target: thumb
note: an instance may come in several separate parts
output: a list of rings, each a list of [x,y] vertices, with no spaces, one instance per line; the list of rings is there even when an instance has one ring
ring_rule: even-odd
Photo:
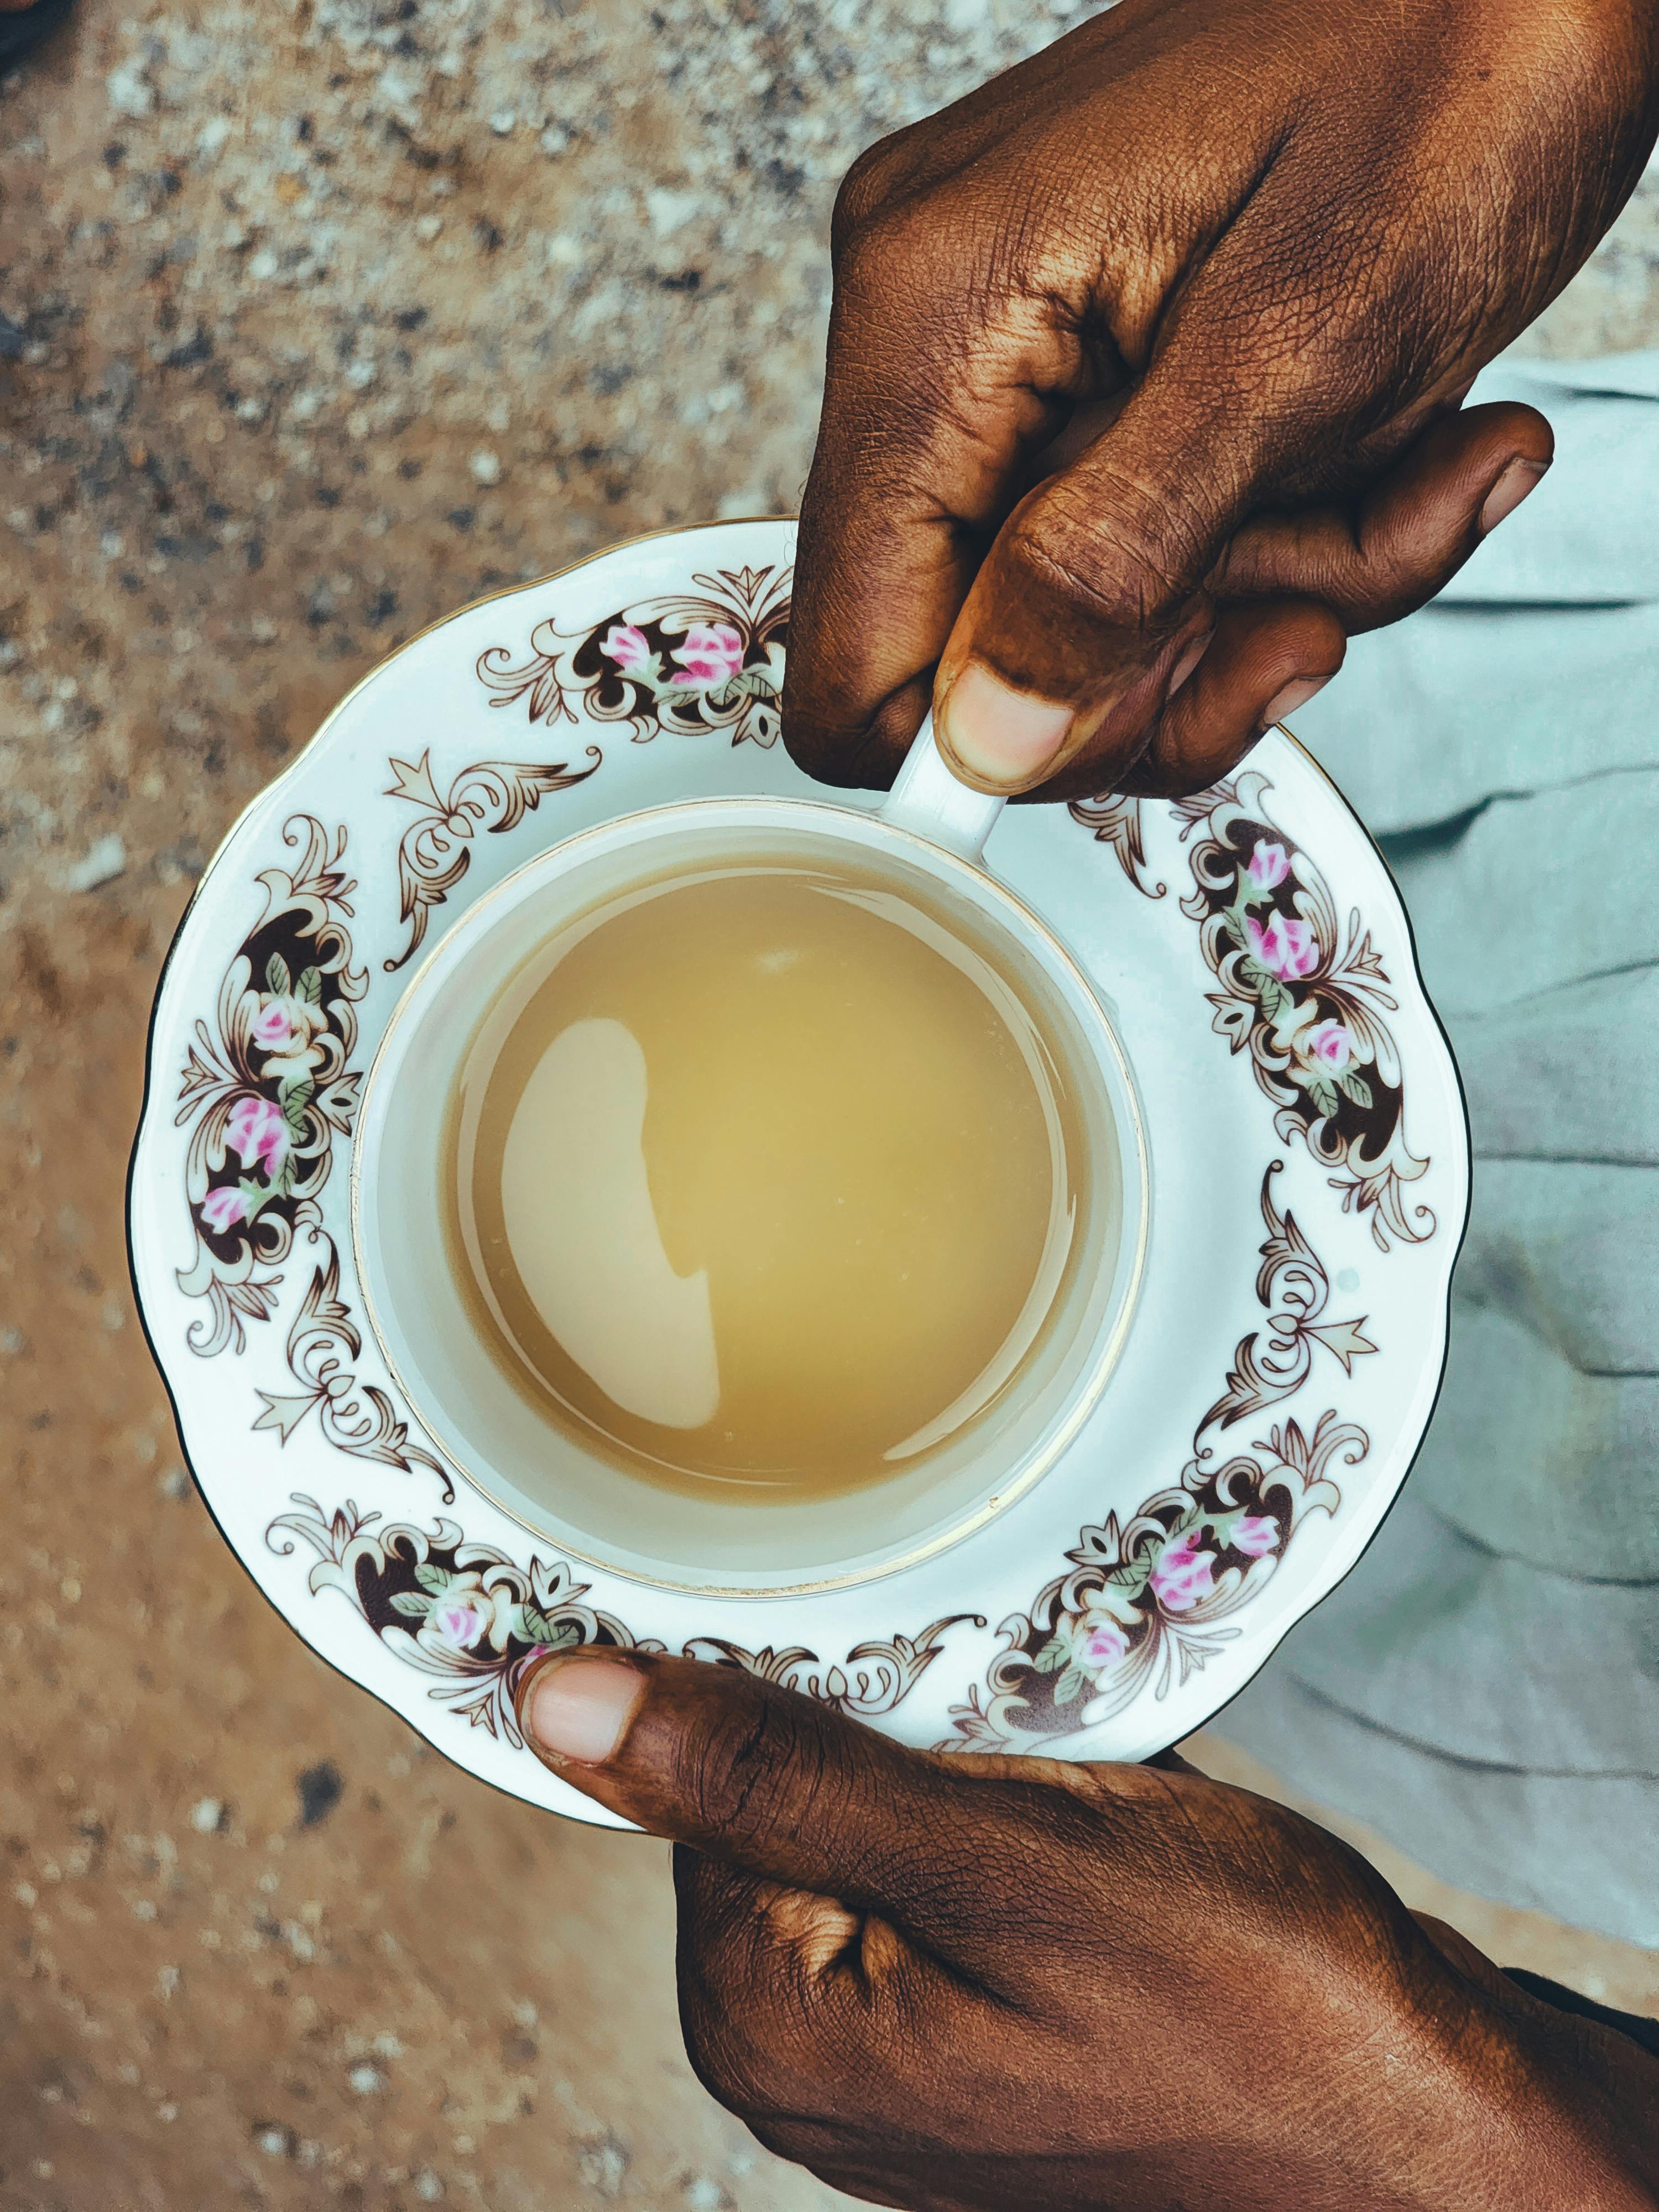
[[[527,1674],[518,1695],[518,1717],[530,1747],[569,1784],[650,1832],[674,1839],[735,1868],[878,1912],[902,1927],[938,1918],[949,1895],[953,1923],[961,1923],[960,1898],[973,1892],[975,1838],[982,1844],[992,1793],[978,1790],[945,1759],[900,1747],[822,1704],[732,1667],[631,1651],[555,1654]]]
[[[1193,420],[1180,380],[1157,366],[1109,427],[1065,466],[1030,491],[1002,525],[973,583],[940,659],[934,687],[934,725],[940,745],[965,781],[984,789],[1018,793],[1048,782],[1085,753],[1101,772],[1092,788],[1118,788],[1167,701],[1189,675],[1216,623],[1205,582],[1221,550],[1255,500],[1261,471],[1249,424]]]

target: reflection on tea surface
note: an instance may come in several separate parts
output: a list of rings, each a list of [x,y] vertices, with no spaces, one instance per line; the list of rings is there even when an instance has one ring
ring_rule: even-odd
[[[979,944],[871,873],[779,860],[647,884],[571,925],[538,952],[488,1013],[469,1054],[450,1128],[450,1239],[473,1322],[503,1369],[555,1428],[660,1483],[750,1486],[755,1496],[823,1494],[880,1480],[986,1412],[1039,1337],[1071,1258],[1078,1139],[1073,1104],[1058,1055]]]

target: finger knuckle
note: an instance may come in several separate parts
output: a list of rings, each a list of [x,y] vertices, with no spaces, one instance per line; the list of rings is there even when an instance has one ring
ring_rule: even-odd
[[[933,295],[936,289],[931,273],[934,263],[924,246],[919,246],[913,222],[903,211],[876,213],[844,238],[832,253],[835,285],[834,314],[838,323],[844,324],[848,316],[880,316],[884,322],[901,302]]]
[[[683,2039],[696,2078],[716,2100],[756,2130],[787,2120],[812,2124],[823,2119],[844,2092],[823,2006],[806,1998],[803,1984],[786,1958],[729,1946],[706,1972],[682,1972],[680,2011]]]
[[[832,255],[839,252],[886,202],[896,174],[904,161],[902,149],[909,133],[902,131],[890,134],[863,150],[850,165],[838,189],[832,214],[830,235]]]
[[[683,2036],[690,2063],[699,2082],[714,2100],[752,2127],[765,2124],[777,2110],[769,2056],[754,2035],[730,2013],[698,2003],[682,2007]]]
[[[808,1814],[823,1784],[824,1754],[821,1739],[787,1699],[763,1690],[747,1702],[745,1710],[701,1742],[690,1735],[681,1745],[681,1790],[703,1832],[719,1835],[725,1845],[739,1851],[763,1839],[776,1824],[785,1798],[792,1822]]]
[[[1180,550],[1140,515],[1139,499],[1109,509],[1091,503],[1085,510],[1072,499],[1056,499],[1042,504],[1028,517],[1017,517],[1010,527],[1008,557],[1048,593],[1065,602],[1079,618],[1091,623],[1145,630],[1165,623],[1189,594]]]

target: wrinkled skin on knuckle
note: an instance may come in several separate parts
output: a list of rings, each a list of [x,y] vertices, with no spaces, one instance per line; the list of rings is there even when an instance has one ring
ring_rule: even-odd
[[[796,2131],[853,2124],[878,2128],[891,2124],[891,2098],[903,2063],[886,2032],[886,2006],[876,2009],[854,1997],[844,1970],[809,1975],[788,1946],[759,1949],[750,1970],[731,1974],[714,1961],[682,1972],[681,2026],[694,2071],[712,2096],[758,2133],[785,2128]]]
[[[810,1804],[821,1782],[822,1741],[805,1729],[788,1700],[762,1696],[753,1700],[741,1728],[710,1733],[698,1729],[683,1729],[672,1741],[674,1797],[691,1808],[696,1832],[718,1838],[738,1865],[769,1835],[776,1816],[774,1792],[785,1775],[800,1778],[791,1788]]]
[[[900,189],[909,171],[918,143],[937,126],[937,118],[928,118],[890,134],[862,150],[852,161],[838,188],[831,216],[830,246],[832,261],[836,261]]]
[[[772,2111],[772,2070],[769,2054],[759,2048],[728,2011],[698,1999],[689,1999],[683,1990],[680,2013],[682,2034],[689,2063],[698,2082],[716,2102],[752,2127]]]
[[[1159,634],[1175,620],[1191,588],[1179,574],[1174,548],[1141,522],[1128,499],[1122,506],[1082,515],[1070,493],[1061,492],[1012,519],[996,545],[994,565],[999,593],[1017,594],[1016,608],[1029,601],[1056,617],[1048,649],[1059,661],[1079,658],[1079,666],[1059,671],[1080,696],[1089,687],[1095,643]]]
[[[751,2126],[790,2110],[817,2113],[829,2089],[801,2005],[788,2001],[793,1976],[787,1957],[772,1955],[751,1937],[729,1930],[706,1942],[682,1939],[677,1976],[682,2033],[693,2071],[714,2100]]]

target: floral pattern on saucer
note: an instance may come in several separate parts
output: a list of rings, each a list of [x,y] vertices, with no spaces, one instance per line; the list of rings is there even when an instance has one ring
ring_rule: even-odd
[[[349,1501],[328,1515],[314,1498],[298,1494],[290,1501],[299,1510],[274,1518],[265,1540],[278,1556],[291,1556],[297,1537],[319,1555],[307,1578],[311,1591],[341,1591],[397,1657],[436,1680],[428,1697],[517,1749],[523,1746],[514,1709],[517,1688],[529,1664],[547,1652],[588,1645],[663,1651],[661,1640],[636,1637],[619,1618],[582,1603],[591,1589],[568,1562],[532,1555],[524,1568],[495,1547],[468,1540],[458,1524],[440,1519],[430,1533],[404,1523],[375,1528],[381,1517]],[[684,1656],[737,1667],[813,1696],[860,1718],[872,1719],[894,1710],[939,1655],[946,1632],[965,1619],[984,1626],[983,1616],[954,1615],[933,1622],[918,1633],[861,1642],[841,1662],[827,1665],[807,1646],[753,1650],[729,1639],[708,1637],[687,1641]]]
[[[1313,1511],[1336,1513],[1341,1491],[1324,1471],[1334,1460],[1351,1467],[1363,1458],[1370,1443],[1364,1430],[1327,1412],[1307,1436],[1293,1419],[1271,1431],[1266,1441],[1212,1468],[1203,1453],[1188,1465],[1178,1484],[1152,1495],[1125,1526],[1114,1516],[1081,1532],[1070,1572],[1046,1585],[1028,1614],[1013,1617],[1000,1631],[1010,1647],[992,1664],[984,1705],[976,1686],[952,1714],[957,1734],[939,1748],[1007,1752],[1038,1747],[1048,1737],[1087,1730],[1115,1716],[1147,1688],[1163,1698],[1239,1632],[1230,1621],[1271,1577],[1294,1534]]]
[[[195,1265],[177,1272],[181,1290],[208,1301],[209,1321],[191,1327],[190,1343],[204,1357],[244,1345],[246,1322],[267,1319],[277,1273],[298,1230],[317,1219],[315,1200],[329,1175],[336,1139],[349,1137],[361,1073],[346,1066],[358,1038],[356,1005],[367,988],[367,976],[350,966],[349,898],[356,886],[343,872],[344,831],[331,839],[319,823],[305,817],[286,825],[283,842],[301,854],[291,871],[273,865],[260,875],[266,908],[228,965],[213,1015],[198,1019],[179,1082],[175,1122],[191,1128],[185,1186],[198,1242]]]
[[[1436,1218],[1426,1206],[1406,1206],[1406,1191],[1430,1166],[1406,1145],[1404,1086],[1398,1051],[1386,1015],[1399,1011],[1382,963],[1356,908],[1342,921],[1321,870],[1273,821],[1262,801],[1271,786],[1262,774],[1252,770],[1171,805],[1183,842],[1202,825],[1189,857],[1195,888],[1181,909],[1200,923],[1202,955],[1221,988],[1210,996],[1214,1026],[1237,1052],[1249,1049],[1257,1085],[1275,1106],[1274,1127],[1283,1140],[1298,1134],[1316,1158],[1341,1171],[1331,1180],[1346,1207],[1370,1215],[1372,1236],[1384,1252],[1391,1237],[1418,1243],[1433,1236]],[[1146,883],[1139,799],[1073,802],[1069,811],[1115,851],[1128,878],[1148,896],[1162,897],[1166,887]]]
[[[956,1734],[938,1748],[1015,1750],[1052,1735],[1077,1733],[1113,1717],[1148,1687],[1160,1698],[1238,1634],[1230,1618],[1266,1583],[1309,1511],[1336,1512],[1341,1493],[1328,1467],[1357,1465],[1370,1448],[1365,1429],[1327,1410],[1308,1435],[1292,1420],[1220,1468],[1202,1439],[1291,1396],[1307,1381],[1322,1347],[1351,1376],[1356,1358],[1376,1352],[1358,1320],[1326,1321],[1330,1285],[1327,1270],[1289,1211],[1276,1206],[1273,1187],[1285,1164],[1274,1158],[1265,1172],[1259,1201],[1267,1231],[1255,1289],[1267,1320],[1239,1342],[1224,1393],[1199,1419],[1191,1458],[1176,1485],[1150,1496],[1124,1526],[1111,1514],[1102,1525],[1085,1527],[1068,1558],[1074,1571],[1047,1583],[1030,1608],[1000,1625],[1005,1648],[963,1705],[952,1710]]]
[[[525,701],[530,722],[624,722],[636,743],[665,730],[692,735],[729,731],[733,745],[748,741],[769,748],[777,739],[793,570],[769,567],[692,575],[693,592],[665,595],[624,610],[576,635],[566,635],[547,619],[530,633],[530,658],[516,663],[508,647],[491,647],[478,659],[477,673],[499,708]]]
[[[260,874],[266,908],[228,966],[212,1023],[198,1018],[179,1081],[175,1123],[191,1127],[185,1190],[196,1237],[196,1263],[176,1272],[183,1292],[207,1299],[210,1322],[191,1324],[186,1340],[203,1358],[245,1349],[247,1324],[271,1317],[284,1262],[300,1244],[315,1255],[310,1281],[286,1339],[293,1393],[257,1392],[263,1408],[251,1426],[276,1431],[284,1443],[313,1409],[330,1443],[343,1453],[409,1470],[417,1463],[441,1476],[447,1501],[454,1494],[446,1469],[411,1434],[385,1389],[358,1382],[351,1367],[362,1352],[362,1335],[339,1295],[338,1255],[318,1205],[332,1166],[336,1139],[349,1139],[362,1073],[345,1066],[357,1042],[356,1003],[367,989],[367,974],[351,967],[352,882],[343,871],[347,831],[328,832],[313,817],[295,816],[283,829],[283,843],[301,855],[292,871],[273,866]]]

